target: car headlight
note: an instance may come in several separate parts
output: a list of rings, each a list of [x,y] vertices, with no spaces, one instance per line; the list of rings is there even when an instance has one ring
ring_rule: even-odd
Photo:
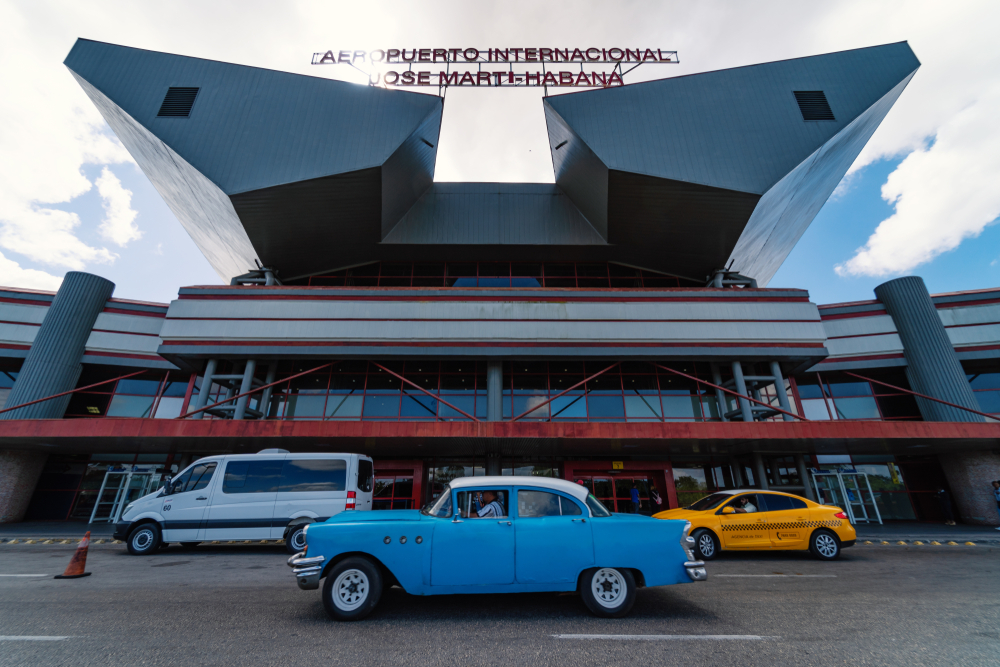
[[[134,505],[134,503],[129,503],[125,508],[122,514],[123,517],[127,514],[133,509]]]

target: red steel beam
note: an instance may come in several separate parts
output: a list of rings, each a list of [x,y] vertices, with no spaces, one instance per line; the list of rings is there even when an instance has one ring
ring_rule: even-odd
[[[620,365],[621,362],[617,362],[608,367],[570,387],[540,404],[517,416],[510,420],[511,422],[515,422],[526,415],[547,405],[556,399],[591,380],[601,375],[615,367]],[[551,422],[551,417],[547,420]]]
[[[475,422],[480,422],[480,420],[442,399],[402,376],[375,362],[370,362],[374,365],[397,378],[410,385],[427,395],[444,404]],[[441,419],[438,415],[437,419]]]
[[[204,407],[179,416],[175,420],[184,419],[192,415],[214,408],[218,406],[252,394],[265,389],[314,372],[333,365],[338,362],[331,362],[306,371],[302,372],[250,390],[248,391]]]
[[[96,383],[86,386],[63,392],[8,408],[0,410],[0,414],[63,396],[88,389],[145,373],[150,369],[147,369]]]

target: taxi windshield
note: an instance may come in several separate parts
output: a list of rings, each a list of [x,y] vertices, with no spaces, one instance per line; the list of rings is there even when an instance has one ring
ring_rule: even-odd
[[[716,508],[724,502],[732,498],[733,494],[721,493],[716,493],[705,497],[697,501],[684,509],[688,510],[701,511],[711,510]]]

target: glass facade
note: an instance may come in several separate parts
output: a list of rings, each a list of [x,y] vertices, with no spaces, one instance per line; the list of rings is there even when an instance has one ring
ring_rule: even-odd
[[[835,373],[809,373],[794,378],[795,390],[805,418],[813,420],[921,420],[919,409],[913,396],[882,385]],[[883,373],[874,379],[905,389],[910,389],[904,375],[902,371],[888,375]]]
[[[655,288],[704,287],[703,284],[659,273],[608,263],[580,263],[454,262],[424,263],[416,262],[378,262],[312,277],[289,283],[331,287],[348,286],[369,287],[545,287],[598,289],[603,288]]]

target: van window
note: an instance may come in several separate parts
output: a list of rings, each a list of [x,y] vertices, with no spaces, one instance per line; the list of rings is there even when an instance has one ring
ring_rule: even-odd
[[[231,461],[227,463],[223,483],[223,492],[228,494],[277,492],[280,486],[283,461],[279,460],[266,460],[262,461]]]
[[[200,490],[206,487],[210,481],[217,465],[215,462],[208,462],[203,464],[197,464],[190,468],[177,478],[171,482],[173,493],[183,493],[183,492]]]
[[[317,492],[344,491],[346,487],[346,477],[347,461],[340,459],[318,459],[314,460],[286,460],[283,466],[280,492]]]
[[[373,463],[369,460],[359,459],[358,480],[358,490],[362,492],[371,492],[373,487],[373,480],[374,476],[373,469]]]

